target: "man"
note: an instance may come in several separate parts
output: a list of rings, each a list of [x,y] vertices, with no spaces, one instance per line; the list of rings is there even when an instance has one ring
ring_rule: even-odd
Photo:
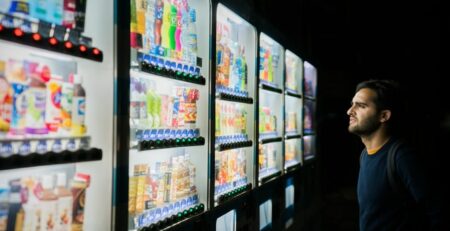
[[[401,119],[402,107],[401,95],[399,85],[395,82],[387,80],[370,80],[358,84],[350,107],[347,112],[349,116],[349,132],[360,136],[365,148],[361,154],[361,163],[358,181],[357,193],[360,211],[360,230],[428,230],[425,225],[432,227],[433,229],[446,230],[447,226],[443,227],[446,218],[443,214],[443,205],[436,195],[436,191],[431,190],[426,180],[421,162],[416,154],[406,145],[401,145],[395,153],[395,170],[399,180],[405,190],[406,195],[395,190],[388,180],[387,167],[387,158],[389,150],[398,139],[398,126]],[[423,215],[415,211],[422,208]],[[426,219],[427,214],[429,219],[425,222],[420,222]]]

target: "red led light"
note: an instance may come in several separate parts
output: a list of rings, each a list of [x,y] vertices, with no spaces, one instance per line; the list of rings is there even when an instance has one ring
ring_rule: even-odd
[[[14,30],[14,35],[18,37],[20,37],[24,35],[24,33],[21,29],[17,28]]]
[[[68,49],[69,49],[73,48],[73,44],[69,41],[65,42],[64,46]]]
[[[87,51],[87,47],[83,45],[79,45],[81,46],[79,48],[81,52],[86,52]]]
[[[93,49],[93,54],[95,55],[99,55],[100,54],[100,50],[99,50],[96,48]]]
[[[36,41],[40,41],[42,37],[41,36],[40,34],[36,33],[35,32],[32,36],[33,40]]]
[[[0,23],[0,33],[3,29],[3,27]]]
[[[57,45],[58,41],[57,39],[52,37],[52,38],[49,39],[49,43],[54,46]]]

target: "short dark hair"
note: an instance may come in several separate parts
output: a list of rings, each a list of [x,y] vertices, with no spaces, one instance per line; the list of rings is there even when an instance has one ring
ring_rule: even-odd
[[[391,117],[388,123],[391,128],[395,127],[400,126],[400,122],[399,118],[403,116],[405,106],[403,97],[404,97],[402,90],[398,82],[393,80],[379,79],[374,79],[360,82],[356,88],[356,92],[364,88],[372,89],[376,93],[376,97],[374,100],[375,106],[376,104],[377,111],[384,110],[391,110]],[[390,130],[396,130],[395,128]]]

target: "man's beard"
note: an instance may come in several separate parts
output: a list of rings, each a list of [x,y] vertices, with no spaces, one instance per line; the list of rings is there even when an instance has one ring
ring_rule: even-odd
[[[367,118],[366,120],[361,122],[362,121],[358,120],[359,124],[358,123],[350,124],[348,128],[348,130],[349,132],[359,136],[364,136],[372,134],[375,131],[379,128],[381,123],[378,121],[376,116],[372,116],[374,117]]]

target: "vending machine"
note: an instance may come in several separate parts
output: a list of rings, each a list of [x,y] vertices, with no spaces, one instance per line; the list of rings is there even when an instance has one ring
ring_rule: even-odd
[[[259,185],[268,180],[280,175],[283,168],[283,132],[284,123],[283,119],[284,109],[284,94],[283,96],[284,84],[283,78],[284,72],[284,49],[280,44],[265,34],[260,32],[259,45],[259,67],[258,90],[258,146],[257,150],[258,158],[258,181]]]
[[[300,57],[299,57],[289,50],[286,50],[285,57],[285,96],[284,119],[285,123],[284,132],[285,143],[284,154],[284,169],[290,170],[300,166],[302,162],[302,155],[303,115],[303,63]]]
[[[316,132],[315,126],[315,122],[316,117],[315,113],[316,107],[316,99],[317,77],[317,69],[313,65],[306,61],[304,61],[304,94],[305,98],[304,103],[304,111],[303,130],[304,134],[303,141],[303,158],[305,161],[314,158],[316,154],[315,132]]]
[[[212,84],[214,124],[211,130],[211,163],[213,167],[211,174],[213,178],[211,190],[213,197],[211,206],[217,208],[218,213],[214,229],[219,230],[236,230],[238,207],[230,206],[227,202],[237,198],[241,198],[253,187],[256,174],[254,153],[255,149],[255,115],[256,103],[255,98],[257,92],[255,88],[256,78],[256,52],[257,36],[255,27],[243,18],[219,2],[215,7],[215,55],[214,60],[215,80]]]
[[[210,2],[206,0],[130,0],[130,34],[129,104],[128,199],[128,230],[157,230],[174,226],[200,215],[208,206],[208,166],[210,166],[208,154],[209,140],[209,119],[210,106],[209,102],[210,68]]]
[[[113,78],[114,74],[113,57],[113,4],[107,1],[65,1],[59,0],[49,1],[1,1],[0,14],[0,230],[111,230],[111,219],[113,124]]]

